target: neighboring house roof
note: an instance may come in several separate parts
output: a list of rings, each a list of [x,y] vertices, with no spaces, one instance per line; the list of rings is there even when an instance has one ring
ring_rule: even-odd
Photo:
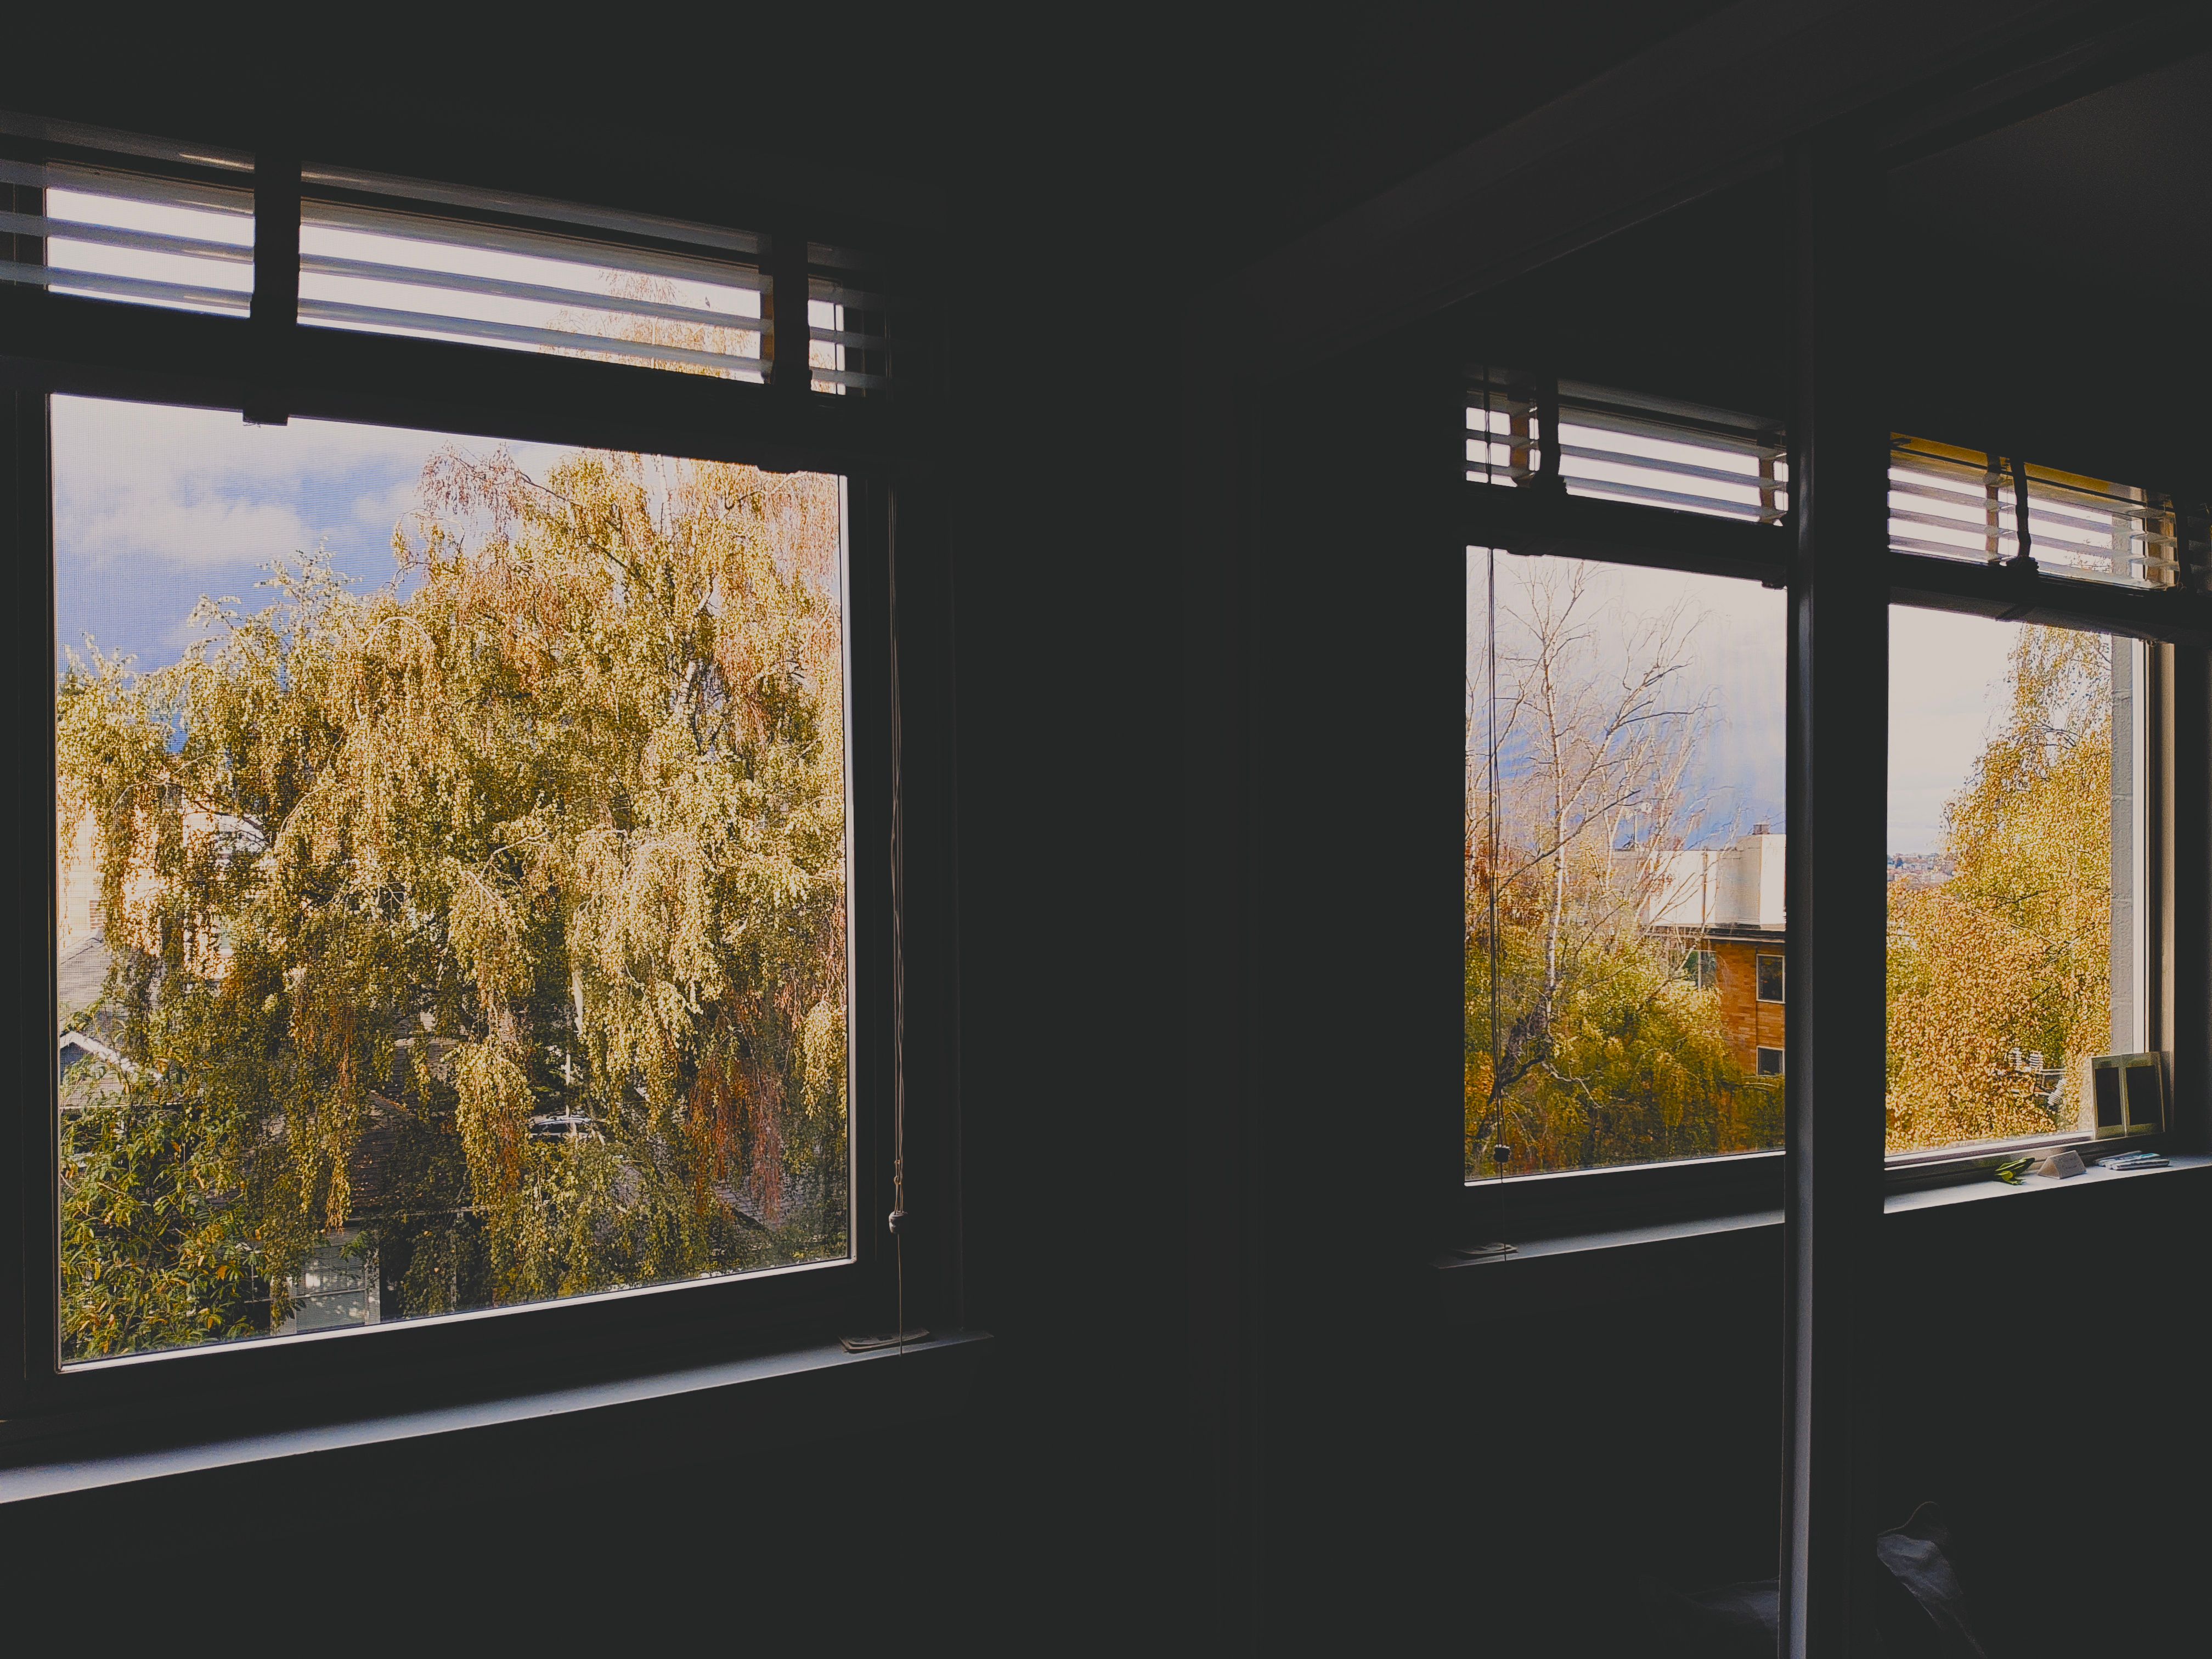
[[[72,1069],[87,1060],[99,1060],[129,1075],[138,1069],[124,1057],[114,1045],[118,1021],[96,1006],[104,989],[111,958],[101,935],[94,933],[62,953],[57,962],[57,1007],[61,1027],[58,1034],[57,1080],[65,1079]],[[100,1085],[100,1093],[111,1092],[120,1087],[112,1079]]]
[[[57,999],[60,1018],[64,1024],[94,1004],[102,994],[111,959],[102,935],[95,932],[63,952],[57,961]]]
[[[85,1059],[96,1058],[130,1073],[136,1073],[137,1067],[106,1043],[87,1032],[80,1030],[65,1030],[59,1034],[58,1047],[58,1071],[64,1077],[73,1066]]]

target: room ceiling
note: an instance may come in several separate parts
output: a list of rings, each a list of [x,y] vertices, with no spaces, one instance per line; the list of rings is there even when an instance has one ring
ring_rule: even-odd
[[[1962,277],[1974,272],[1994,291],[2027,282],[2053,289],[2087,289],[2157,300],[2161,313],[2185,303],[2184,326],[2195,320],[2212,263],[2212,53],[2162,67],[1933,155],[1893,175],[1891,200],[1904,247],[1936,248]],[[2112,317],[2111,326],[2139,331],[2153,320],[2137,309]]]

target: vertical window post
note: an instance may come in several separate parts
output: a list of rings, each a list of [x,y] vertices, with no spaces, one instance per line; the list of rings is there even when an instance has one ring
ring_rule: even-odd
[[[2212,1138],[2212,1033],[2202,1012],[2212,1002],[2212,871],[2208,871],[2204,850],[2212,834],[2212,652],[2194,643],[2166,647],[2170,702],[2157,726],[2169,762],[2172,796],[2160,841],[2164,909],[2161,944],[2166,954],[2159,1025],[2171,1057],[2172,1124],[2181,1150],[2202,1152]]]
[[[1878,356],[1872,252],[1880,246],[1883,195],[1879,169],[1860,159],[1815,150],[1799,154],[1793,165],[1797,210],[1797,397],[1790,472],[1796,534],[1790,592],[1786,976],[1795,991],[1786,1031],[1786,1431],[1781,1575],[1783,1653],[1791,1659],[1839,1659],[1856,1651],[1865,1614],[1853,1601],[1873,1539],[1869,1291],[1882,1207],[1885,1060],[1885,724],[1879,715],[1887,677],[1887,437],[1870,368]]]
[[[787,222],[774,231],[769,260],[775,324],[773,388],[786,407],[803,406],[811,388],[807,240],[803,231]]]
[[[289,365],[299,306],[301,201],[301,159],[289,133],[264,134],[254,158],[254,228],[253,285],[249,316],[255,337],[253,380],[244,413],[249,422],[272,425],[286,424],[290,410]]]

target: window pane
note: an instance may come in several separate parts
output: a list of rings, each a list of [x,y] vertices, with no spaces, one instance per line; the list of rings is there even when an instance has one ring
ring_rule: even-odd
[[[1900,608],[1892,612],[1889,789],[1887,1145],[1896,1153],[2088,1127],[2094,1092],[2090,1061],[2099,1054],[2139,1050],[2143,1035],[2142,953],[2135,896],[2142,889],[2141,728],[2134,710],[2145,666],[2141,646],[2101,635]]]
[[[1784,1122],[1778,1073],[1761,1060],[1784,1043],[1784,1008],[1761,998],[1761,955],[1778,957],[1784,944],[1784,596],[1722,578],[1474,550],[1468,556],[1465,987],[1465,1132],[1469,1177],[1701,1157],[1778,1147]]]
[[[271,428],[209,412],[59,398],[52,401],[57,629],[58,1094],[64,1360],[367,1324],[844,1258],[849,1248],[842,482],[829,477],[302,421]]]
[[[1784,1002],[1784,958],[1778,955],[1759,955],[1756,959],[1757,981],[1757,1000],[1762,1002],[1781,1004]]]

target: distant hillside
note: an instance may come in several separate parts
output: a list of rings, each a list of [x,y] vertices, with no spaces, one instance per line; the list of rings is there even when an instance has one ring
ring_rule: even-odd
[[[1894,854],[1887,858],[1887,878],[1890,883],[1917,886],[1939,885],[1949,880],[1955,872],[1955,866],[1948,855],[1936,854]]]

